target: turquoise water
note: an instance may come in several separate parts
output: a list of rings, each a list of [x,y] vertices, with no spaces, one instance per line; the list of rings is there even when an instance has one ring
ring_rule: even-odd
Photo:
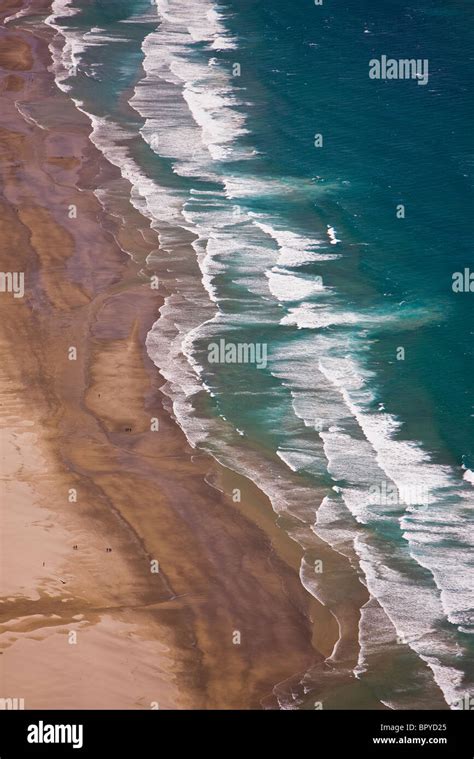
[[[373,303],[377,309],[403,302],[406,310],[412,305],[436,314],[434,323],[413,331],[401,329],[374,350],[370,363],[381,370],[380,394],[387,408],[406,420],[408,437],[433,441],[460,465],[463,455],[469,467],[473,454],[473,304],[469,294],[454,294],[451,289],[452,273],[463,270],[472,260],[471,236],[472,190],[472,86],[467,75],[472,55],[472,8],[466,3],[453,3],[441,10],[438,3],[344,3],[327,10],[286,2],[273,3],[269,9],[253,2],[239,3],[229,23],[242,40],[238,58],[243,61],[243,85],[256,93],[249,119],[253,142],[266,156],[270,172],[304,179],[318,175],[335,187],[318,202],[299,205],[295,215],[309,231],[319,229],[321,220],[338,218],[337,229],[343,241],[368,244],[355,250],[359,259],[347,278],[346,255],[327,281],[350,294],[359,281],[374,288]],[[367,77],[367,61],[384,53],[395,58],[428,57],[432,75],[426,88],[412,82],[375,82]],[[393,356],[398,345],[406,346],[406,360],[393,365]],[[312,136],[317,132],[324,133],[324,149],[314,149]],[[396,204],[405,204],[406,219],[396,219]],[[404,311],[400,306],[401,328]]]
[[[271,497],[277,513],[304,525],[289,531],[310,549],[301,573],[306,588],[316,595],[317,579],[309,566],[313,533],[338,548],[343,543],[360,566],[368,588],[384,609],[384,624],[408,642],[387,647],[387,656],[405,647],[431,668],[433,683],[409,683],[406,671],[385,698],[397,708],[400,690],[430,705],[430,688],[439,688],[450,705],[470,689],[473,624],[472,485],[463,477],[474,465],[473,292],[453,293],[452,274],[472,265],[472,94],[468,73],[472,58],[472,7],[467,3],[404,2],[325,3],[322,7],[279,0],[271,5],[242,0],[214,6],[210,3],[74,2],[77,14],[66,18],[56,9],[64,35],[80,42],[75,67],[58,68],[58,79],[96,120],[92,138],[133,183],[134,201],[158,231],[166,251],[166,289],[181,298],[168,304],[149,339],[147,350],[165,375],[177,418],[192,441],[257,481]],[[429,83],[369,79],[369,59],[381,57],[428,59]],[[266,347],[268,365],[209,363],[209,344],[220,339]],[[183,252],[178,230],[190,231],[196,241]],[[389,502],[381,494],[390,483],[398,495]],[[365,670],[370,672],[371,645],[365,647]],[[315,147],[315,134],[323,135],[323,147]],[[397,205],[404,205],[405,218],[397,218]]]

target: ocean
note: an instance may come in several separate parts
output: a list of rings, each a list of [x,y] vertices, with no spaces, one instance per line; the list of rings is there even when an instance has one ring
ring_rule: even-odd
[[[345,556],[370,595],[359,624],[359,663],[351,675],[354,682],[335,703],[351,703],[351,688],[367,687],[388,708],[432,708],[440,702],[459,709],[473,688],[474,577],[473,566],[474,447],[473,292],[469,288],[469,266],[474,270],[471,239],[472,191],[472,5],[464,0],[334,2],[227,0],[218,4],[207,0],[55,0],[48,24],[58,32],[51,45],[57,83],[91,119],[93,144],[120,170],[124,183],[105,183],[95,192],[108,211],[120,215],[125,194],[159,236],[161,246],[143,262],[144,276],[157,271],[165,301],[147,340],[147,351],[166,381],[163,389],[189,442],[253,481],[270,497],[279,526],[305,549],[299,577],[306,590],[331,608],[343,598],[344,579],[322,570],[318,559],[323,543]],[[347,663],[336,645],[328,671],[304,673],[299,688],[280,690],[281,708],[310,708],[323,680],[347,676]],[[382,58],[428,61],[428,80],[370,78],[370,61]],[[458,271],[467,285],[456,293],[452,280]],[[224,345],[217,362],[210,360],[210,346]]]

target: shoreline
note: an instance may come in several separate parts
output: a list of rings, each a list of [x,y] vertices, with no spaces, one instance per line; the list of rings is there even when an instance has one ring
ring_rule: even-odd
[[[161,708],[260,708],[279,708],[271,694],[274,686],[324,662],[342,634],[348,660],[357,662],[357,613],[364,600],[363,588],[338,609],[339,622],[302,587],[298,574],[301,549],[278,527],[267,498],[256,487],[190,447],[168,412],[159,388],[163,382],[146,353],[145,340],[162,300],[140,276],[140,264],[126,258],[117,241],[122,233],[106,215],[91,191],[96,173],[114,171],[88,140],[89,124],[52,82],[44,67],[49,55],[43,37],[34,39],[31,31],[6,27],[0,36],[0,64],[6,69],[9,129],[1,131],[6,198],[2,198],[2,230],[9,229],[4,255],[17,267],[19,250],[29,283],[24,301],[13,303],[6,293],[0,297],[7,357],[1,386],[5,405],[14,393],[22,402],[12,408],[10,466],[4,478],[9,489],[13,477],[29,488],[21,520],[12,523],[11,536],[27,543],[33,559],[21,581],[2,594],[2,697],[25,697],[26,708],[145,708],[158,701]],[[43,92],[65,114],[61,126],[43,129],[15,109],[14,98],[33,104]],[[12,60],[11,43],[2,47],[11,36],[23,39],[41,76],[34,80],[22,44],[20,60]],[[103,690],[82,693],[80,683],[84,666],[90,683],[91,665]],[[240,484],[247,497],[238,505],[225,495],[229,479]],[[2,555],[2,575],[10,578],[19,547],[15,544],[15,556]],[[78,492],[73,513],[66,494],[72,486]],[[66,210],[72,203],[77,206],[77,218],[68,220]],[[76,645],[63,642],[72,630],[78,633]],[[150,574],[150,561],[159,561],[159,575]],[[159,432],[150,432],[150,419],[159,419]],[[77,360],[67,360],[71,345],[77,349]],[[54,575],[48,569],[52,554],[56,558]],[[236,630],[242,635],[239,646],[232,642]],[[82,648],[81,658],[67,655]],[[56,671],[49,686],[48,668]],[[44,458],[34,466],[36,451]],[[54,519],[54,526],[35,528]],[[209,477],[224,486],[208,485]],[[67,602],[74,614],[63,613]],[[131,690],[125,695],[124,678]]]

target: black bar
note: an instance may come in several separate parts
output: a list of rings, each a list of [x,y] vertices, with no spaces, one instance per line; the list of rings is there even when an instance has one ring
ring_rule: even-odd
[[[454,757],[458,759],[472,759],[474,752],[472,712],[468,711],[247,711],[6,711],[0,712],[0,759],[22,759],[27,757],[112,756],[139,758],[149,756],[153,758],[173,754],[183,757],[183,752],[223,755],[241,750],[244,756],[255,752],[261,742],[266,755],[290,748],[294,757],[309,751],[314,758],[334,750],[334,758],[364,756]],[[28,736],[33,740],[42,738],[42,743],[28,742]],[[51,738],[72,742],[46,742]]]

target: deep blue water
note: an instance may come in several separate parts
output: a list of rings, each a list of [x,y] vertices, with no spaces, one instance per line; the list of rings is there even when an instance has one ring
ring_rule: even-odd
[[[320,231],[320,219],[338,219],[336,226],[341,240],[369,244],[356,249],[358,261],[353,268],[345,257],[327,279],[350,294],[360,280],[375,290],[375,304],[403,302],[440,313],[431,325],[385,337],[372,352],[370,364],[378,369],[380,392],[387,409],[404,418],[408,437],[434,442],[459,465],[464,455],[467,466],[474,464],[474,366],[473,357],[474,310],[472,293],[453,294],[452,273],[474,265],[472,252],[473,64],[473,7],[468,2],[397,2],[326,3],[321,7],[281,0],[270,4],[240,1],[229,5],[235,13],[228,23],[241,40],[237,57],[242,66],[242,81],[253,104],[249,118],[253,143],[265,156],[269,172],[305,179],[319,175],[334,188],[317,202],[296,210],[308,230]],[[368,61],[383,54],[393,58],[428,58],[430,77],[426,87],[411,81],[375,81],[368,78]],[[405,361],[392,362],[398,345],[407,348]],[[323,133],[323,149],[313,147],[314,133]],[[396,205],[405,204],[405,219],[396,219]]]

